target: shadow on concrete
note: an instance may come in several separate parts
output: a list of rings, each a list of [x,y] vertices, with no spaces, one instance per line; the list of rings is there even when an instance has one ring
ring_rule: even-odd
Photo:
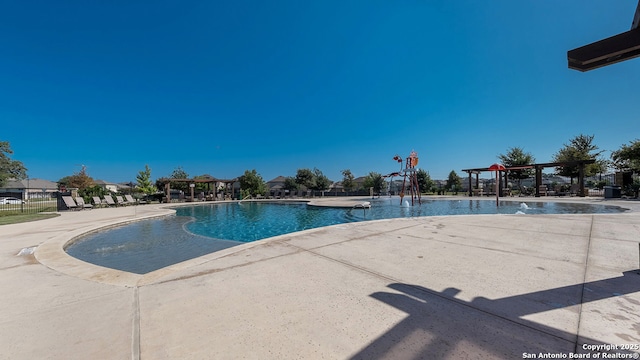
[[[512,359],[525,357],[524,353],[538,354],[543,353],[589,353],[582,349],[582,344],[602,344],[598,341],[578,336],[577,330],[569,332],[524,319],[523,316],[559,309],[576,312],[571,318],[579,317],[580,307],[576,305],[633,293],[640,291],[640,276],[637,270],[624,272],[622,276],[492,300],[480,296],[469,302],[454,298],[461,290],[450,288],[439,292],[417,285],[394,283],[387,286],[400,293],[377,292],[370,296],[408,314],[406,318],[356,354],[352,359],[437,359],[450,357],[461,358],[501,358]],[[620,343],[629,343],[621,339]]]

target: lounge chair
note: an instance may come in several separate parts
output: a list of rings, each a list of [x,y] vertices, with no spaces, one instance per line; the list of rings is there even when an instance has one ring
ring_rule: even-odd
[[[83,197],[79,196],[76,199],[77,206],[82,209],[91,209],[94,207],[92,206],[94,205],[85,203]]]
[[[124,196],[127,203],[128,202],[130,204],[135,204],[133,205],[137,204],[137,201],[130,195],[128,194]]]
[[[78,209],[78,206],[74,200],[71,196],[62,196],[62,198],[68,210],[74,210]]]
[[[111,196],[112,195],[106,195],[104,198],[105,203],[109,206],[117,206],[117,204],[116,204]]]
[[[106,202],[105,201],[100,199],[101,198],[97,196],[93,196],[92,199],[95,207],[98,207],[107,206]]]
[[[125,206],[130,204],[121,197],[123,196],[116,196],[116,202],[118,206],[122,205]]]

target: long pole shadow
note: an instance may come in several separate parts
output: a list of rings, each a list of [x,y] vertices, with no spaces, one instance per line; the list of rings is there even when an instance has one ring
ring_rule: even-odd
[[[369,296],[408,314],[406,318],[356,354],[352,359],[397,359],[488,358],[521,359],[532,353],[537,359],[542,354],[559,354],[565,358],[577,353],[589,354],[594,349],[584,349],[578,344],[602,344],[598,340],[581,337],[574,333],[521,318],[525,316],[634,293],[640,291],[640,274],[635,270],[624,272],[622,276],[491,300],[483,297],[478,297],[469,302],[454,298],[460,290],[452,288],[439,292],[417,285],[394,283],[387,286],[399,293],[377,292]],[[609,349],[617,354],[634,354],[623,349]],[[630,343],[621,339],[620,343]],[[601,353],[607,349],[597,349]]]

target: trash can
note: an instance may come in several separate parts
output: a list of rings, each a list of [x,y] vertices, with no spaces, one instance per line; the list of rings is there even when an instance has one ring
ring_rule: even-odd
[[[621,198],[621,188],[618,186],[605,186],[604,189],[604,198]]]

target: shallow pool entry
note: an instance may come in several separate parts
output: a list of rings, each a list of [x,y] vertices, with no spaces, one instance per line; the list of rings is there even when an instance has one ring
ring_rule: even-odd
[[[183,226],[193,219],[188,217],[170,216],[165,218],[145,220],[130,224],[95,232],[83,237],[66,248],[68,254],[81,260],[98,265],[115,269],[139,274],[143,274],[184,261],[240,244],[239,242],[217,239],[195,235],[184,230]]]
[[[574,203],[502,201],[496,209],[495,202],[484,200],[423,200],[421,205],[401,204],[399,198],[368,199],[371,203],[369,208],[330,208],[309,206],[301,202],[247,202],[198,205],[176,208],[176,216],[142,221],[89,234],[70,245],[66,250],[69,255],[94,264],[134,273],[142,274],[240,244],[289,233],[331,225],[371,220],[407,217],[480,214],[518,214],[522,215],[549,214],[617,213],[625,210],[615,206]]]

